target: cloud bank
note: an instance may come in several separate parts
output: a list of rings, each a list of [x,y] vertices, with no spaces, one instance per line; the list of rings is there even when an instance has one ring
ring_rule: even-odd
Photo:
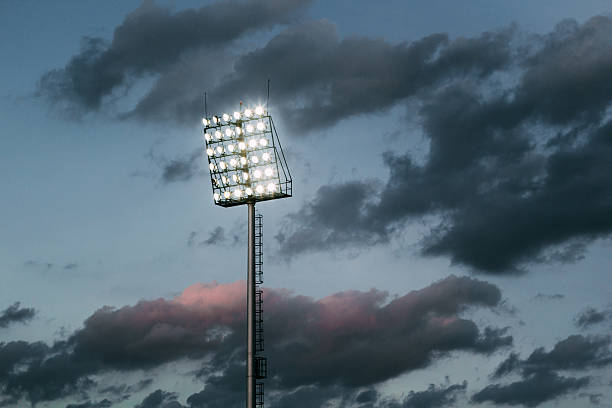
[[[353,393],[415,369],[426,367],[441,356],[458,350],[487,354],[512,344],[512,339],[503,329],[479,328],[475,322],[460,316],[467,308],[496,307],[502,295],[495,285],[469,278],[452,276],[424,288],[390,299],[387,293],[373,289],[367,292],[351,291],[342,292],[316,300],[281,290],[266,290],[266,353],[273,367],[272,387],[284,395],[305,387],[340,389]],[[99,390],[92,376],[98,374],[148,369],[185,359],[206,361],[198,375],[206,382],[203,391],[190,397],[191,406],[219,399],[219,406],[229,406],[227,398],[241,401],[244,381],[245,294],[244,281],[230,284],[193,284],[176,298],[145,301],[118,309],[102,308],[94,313],[66,340],[54,344],[19,342],[0,343],[0,386],[4,395],[18,400],[26,399],[33,404]],[[113,391],[107,390],[106,397],[123,397],[130,392],[126,387]],[[362,371],[362,357],[369,356],[368,371]],[[174,404],[172,397],[160,391],[168,405]]]

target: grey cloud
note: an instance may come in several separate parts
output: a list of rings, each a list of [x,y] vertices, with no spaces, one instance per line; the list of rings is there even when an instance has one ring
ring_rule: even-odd
[[[124,400],[129,398],[130,394],[141,391],[149,387],[153,383],[153,379],[144,379],[135,384],[130,385],[126,384],[113,385],[102,388],[99,390],[101,394],[108,395],[112,395],[120,400]]]
[[[161,178],[164,183],[168,183],[180,181],[187,181],[200,174],[205,174],[200,171],[200,166],[199,161],[203,160],[202,149],[195,149],[193,152],[186,156],[173,159],[163,165]]]
[[[306,202],[301,210],[286,219],[286,225],[278,236],[283,254],[290,258],[301,253],[328,248],[363,247],[386,241],[411,221],[426,216],[435,216],[441,223],[432,226],[422,243],[422,254],[450,257],[452,261],[480,272],[498,274],[523,272],[526,264],[553,260],[567,262],[579,260],[587,243],[612,233],[612,219],[609,209],[612,204],[612,162],[608,159],[612,153],[612,124],[602,116],[612,99],[607,92],[599,92],[603,74],[607,69],[612,42],[607,34],[612,28],[612,19],[597,16],[580,26],[568,23],[542,39],[542,45],[524,59],[518,74],[518,85],[505,89],[469,80],[453,80],[420,97],[423,102],[419,113],[423,129],[430,142],[429,151],[424,164],[418,164],[410,154],[384,154],[383,159],[390,172],[390,178],[379,192],[370,195],[372,182],[363,180],[328,186],[319,190],[311,202]],[[353,225],[323,222],[323,218],[342,211],[345,207],[356,217]],[[350,201],[343,199],[324,207],[326,196],[332,197],[345,190],[358,192]],[[552,95],[559,101],[573,101],[564,106],[545,102]],[[552,64],[564,67],[547,77],[545,72]],[[585,56],[564,65],[567,54]],[[585,94],[576,100],[571,98],[573,88]]]
[[[96,402],[92,401],[87,401],[82,403],[74,404],[69,404],[64,408],[108,408],[112,407],[112,403],[109,399],[104,399]]]
[[[539,405],[544,402],[548,401],[582,388],[588,385],[590,381],[588,377],[574,378],[576,377],[563,377],[553,372],[538,372],[526,378],[507,385],[500,385],[498,384],[490,385],[472,396],[472,401],[479,403],[490,401],[496,404],[521,405],[529,407],[534,407]]]
[[[210,232],[209,237],[205,240],[201,242],[201,245],[213,245],[218,244],[224,242],[226,238],[225,235],[225,231],[222,226],[217,226],[214,230]]]
[[[183,405],[177,401],[178,396],[176,393],[168,392],[158,389],[145,397],[141,403],[135,406],[135,408],[188,408]]]
[[[226,245],[230,245],[233,246],[240,242],[241,239],[239,235],[234,232],[227,234],[226,229],[221,226],[216,226],[213,230],[209,231],[207,239],[199,240],[199,233],[196,231],[191,231],[188,237],[187,242],[187,246],[192,247],[196,245],[201,246]]]
[[[591,307],[589,307],[575,318],[575,323],[578,327],[585,328],[610,320],[612,320],[612,311],[606,310],[601,311]]]
[[[534,300],[561,300],[565,298],[565,295],[559,294],[548,294],[538,293],[534,298]]]
[[[116,28],[110,43],[100,38],[83,37],[80,53],[71,58],[64,68],[51,70],[42,76],[39,83],[39,94],[46,97],[53,103],[60,103],[76,114],[98,110],[108,96],[118,89],[130,85],[134,80],[151,74],[162,75],[178,63],[182,63],[185,55],[192,51],[202,49],[215,50],[223,47],[247,33],[262,29],[267,29],[279,24],[291,22],[309,1],[305,0],[282,1],[278,0],[252,1],[220,2],[194,9],[172,13],[170,9],[156,5],[153,1],[145,1],[125,18],[124,22]],[[150,46],[153,41],[155,46]]]
[[[556,373],[561,370],[582,371],[593,368],[605,367],[612,363],[612,355],[609,348],[611,341],[609,337],[573,335],[560,341],[548,352],[543,348],[539,348],[532,352],[527,359],[521,360],[518,354],[512,352],[508,358],[500,363],[491,377],[498,379],[513,372],[520,372],[522,380],[508,384],[492,384],[472,396],[473,402],[481,402],[490,401],[500,404],[535,406],[573,391],[586,387],[590,382],[590,377],[563,377]]]
[[[452,406],[456,402],[457,394],[464,393],[467,387],[467,382],[464,381],[462,384],[454,384],[446,387],[442,386],[436,386],[431,383],[427,390],[417,392],[411,391],[401,404],[397,401],[387,402],[381,405],[381,408],[439,408]]]
[[[20,307],[20,302],[16,302],[4,310],[0,312],[0,328],[5,328],[14,323],[25,323],[30,320],[33,319],[36,314],[35,309],[31,308],[24,308]]]
[[[513,353],[497,367],[493,377],[500,377],[514,371],[521,370],[525,375],[537,372],[564,370],[584,370],[590,368],[603,367],[612,364],[612,354],[609,348],[611,341],[610,337],[602,336],[592,336],[572,335],[558,342],[548,353],[544,348],[539,348],[533,351],[528,358],[524,360],[520,360],[517,354]]]

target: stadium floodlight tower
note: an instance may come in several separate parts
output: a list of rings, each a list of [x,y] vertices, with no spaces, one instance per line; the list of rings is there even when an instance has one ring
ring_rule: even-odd
[[[255,206],[256,202],[278,199],[292,196],[292,180],[273,120],[266,110],[261,106],[244,109],[240,102],[240,111],[203,118],[204,136],[212,186],[214,203],[224,208],[246,204],[248,208],[247,325],[247,389],[246,408],[263,407],[263,383],[256,380],[267,378],[267,360],[260,354],[263,350],[262,291],[256,286],[262,283],[262,232],[261,215],[255,215]]]

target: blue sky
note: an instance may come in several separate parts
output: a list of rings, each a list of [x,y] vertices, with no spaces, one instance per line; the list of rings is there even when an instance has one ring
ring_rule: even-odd
[[[2,188],[0,242],[0,356],[18,356],[0,363],[0,406],[145,407],[242,406],[240,320],[233,307],[246,271],[246,208],[223,209],[213,203],[201,131],[202,93],[207,90],[209,112],[227,112],[241,101],[254,104],[265,99],[267,77],[271,78],[271,108],[294,180],[294,198],[258,204],[264,218],[265,283],[271,298],[267,355],[276,378],[269,381],[269,406],[379,407],[512,406],[568,407],[612,404],[609,386],[611,269],[612,195],[609,160],[610,122],[611,9],[606,2],[364,1],[107,2],[71,1],[48,3],[0,0],[0,82],[0,184]],[[351,375],[351,352],[365,357],[359,366],[373,375]],[[291,375],[292,368],[314,373],[312,377]],[[297,320],[294,337],[285,330]],[[303,355],[319,356],[310,366]],[[351,318],[354,311],[372,325]]]

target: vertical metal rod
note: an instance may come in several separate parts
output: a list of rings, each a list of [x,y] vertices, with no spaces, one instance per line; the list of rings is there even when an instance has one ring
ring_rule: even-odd
[[[248,272],[247,287],[247,389],[246,408],[255,408],[256,394],[255,359],[255,293],[256,289],[255,270],[255,202],[247,203],[248,207],[248,264],[247,268]]]

